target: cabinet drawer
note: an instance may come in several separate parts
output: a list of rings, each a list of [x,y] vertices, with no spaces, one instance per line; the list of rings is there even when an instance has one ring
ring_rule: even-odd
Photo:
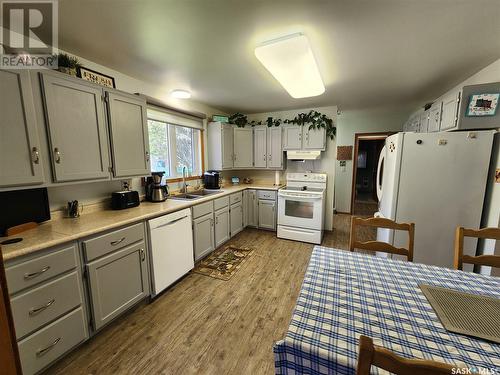
[[[193,209],[193,219],[195,219],[213,212],[213,201],[209,201],[211,202],[207,202],[194,206]]]
[[[11,305],[17,338],[21,338],[49,322],[78,306],[82,303],[82,298],[78,278],[78,274],[76,271],[69,274],[49,282],[11,299]]]
[[[8,265],[6,268],[6,274],[7,282],[10,294],[13,294],[19,291],[49,279],[69,270],[74,269],[78,263],[77,260],[77,251],[76,244],[72,243],[60,248],[55,249],[44,255],[38,257],[18,264]]]
[[[90,261],[99,257],[126,246],[135,243],[144,239],[144,227],[142,222],[134,225],[108,233],[85,241],[83,243],[85,254],[87,261]]]
[[[257,192],[259,200],[260,199],[271,200],[275,200],[276,198],[276,192],[274,191],[264,190],[260,190]]]
[[[238,192],[240,193],[235,193],[230,195],[230,203],[231,205],[242,201],[242,192]]]
[[[26,375],[33,374],[47,366],[66,352],[84,340],[88,337],[83,310],[81,307],[62,317],[48,326],[23,340],[18,343],[19,351],[23,374]]]
[[[222,208],[224,208],[228,206],[229,204],[229,198],[230,197],[226,196],[214,200],[214,210],[216,211]]]

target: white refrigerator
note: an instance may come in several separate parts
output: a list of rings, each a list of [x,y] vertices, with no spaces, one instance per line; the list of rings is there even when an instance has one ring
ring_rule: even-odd
[[[391,219],[397,222],[414,222],[415,228],[414,262],[453,268],[454,253],[454,233],[457,226],[479,228],[481,220],[493,139],[495,131],[472,131],[429,133],[398,133],[387,138],[379,159],[377,175],[377,193],[379,201],[379,211],[374,215]],[[407,246],[408,240],[406,232],[378,229],[377,240],[391,243],[395,246]],[[466,239],[464,254],[475,255],[477,240]]]

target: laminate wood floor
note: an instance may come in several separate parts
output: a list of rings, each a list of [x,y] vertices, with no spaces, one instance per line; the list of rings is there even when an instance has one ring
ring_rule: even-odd
[[[46,372],[52,374],[255,374],[274,374],[274,365],[272,347],[274,342],[284,338],[309,260],[313,245],[275,238],[276,233],[250,229],[246,229],[228,242],[237,245],[255,247],[255,252],[228,282],[197,274],[191,273],[149,304],[143,303],[130,313],[112,323],[95,337],[67,356]],[[323,246],[346,249],[348,245],[350,215],[336,215],[334,222],[335,231],[324,234]]]

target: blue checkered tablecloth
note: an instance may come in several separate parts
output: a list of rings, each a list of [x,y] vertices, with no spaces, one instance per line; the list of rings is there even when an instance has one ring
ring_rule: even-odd
[[[478,294],[500,297],[500,278],[492,277],[420,264],[394,260],[329,248],[315,246],[311,258],[288,330],[284,339],[274,344],[275,374],[354,374],[357,363],[358,341],[361,334],[372,337],[375,344],[386,348],[408,358],[430,359],[448,363],[461,367],[489,369],[491,374],[500,374],[500,345],[446,331],[418,286],[422,284],[436,285]],[[381,369],[371,368],[374,374],[383,373]]]

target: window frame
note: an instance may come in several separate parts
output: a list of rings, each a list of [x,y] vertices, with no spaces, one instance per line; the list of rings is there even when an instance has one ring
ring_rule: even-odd
[[[198,142],[200,147],[193,147],[193,158],[196,164],[196,159],[200,166],[199,170],[200,174],[186,177],[187,181],[202,179],[205,171],[205,160],[204,156],[205,152],[204,139],[204,133],[205,129],[199,129],[181,125],[177,125],[166,121],[162,121],[157,119],[148,117],[147,120],[166,123],[167,129],[169,160],[169,169],[171,174],[176,173],[176,169],[172,167],[173,159],[177,160],[177,155],[171,151],[177,151],[176,144],[176,140],[175,127],[181,127],[199,131]],[[165,179],[165,183],[174,183],[183,181],[183,177],[170,177]],[[193,136],[193,143],[196,141]]]

